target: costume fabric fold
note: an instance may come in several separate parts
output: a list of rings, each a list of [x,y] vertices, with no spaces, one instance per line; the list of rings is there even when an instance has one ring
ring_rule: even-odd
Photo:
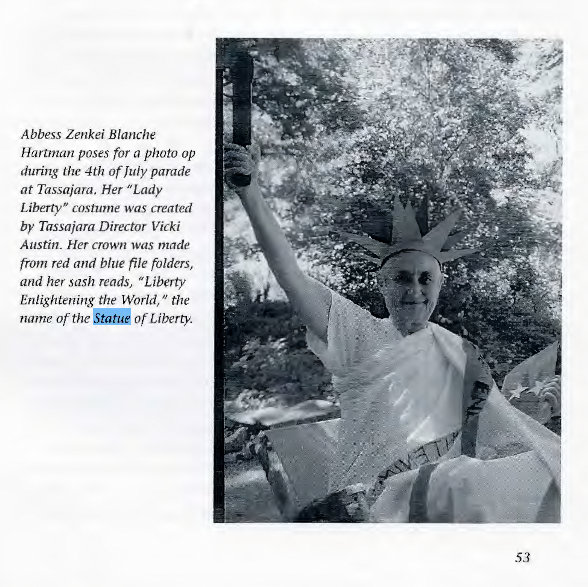
[[[354,484],[365,484],[372,521],[393,522],[419,521],[438,522],[547,522],[559,520],[560,455],[559,437],[509,403],[498,390],[476,348],[460,337],[433,323],[404,338],[389,319],[378,319],[333,291],[326,344],[309,331],[307,337],[308,345],[333,375],[333,384],[341,405],[341,419],[271,430],[267,433],[293,488],[298,507]],[[426,475],[419,475],[419,468],[427,466]]]

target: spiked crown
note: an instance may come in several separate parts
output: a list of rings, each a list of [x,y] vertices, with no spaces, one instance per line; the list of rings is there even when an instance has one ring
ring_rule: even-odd
[[[392,234],[390,243],[382,242],[366,236],[343,232],[342,235],[361,246],[370,253],[369,260],[373,262],[379,262],[381,267],[392,256],[402,251],[409,250],[421,251],[429,254],[442,263],[456,259],[479,251],[479,249],[452,249],[451,247],[463,237],[464,233],[459,233],[449,236],[462,213],[456,210],[424,235],[422,235],[413,209],[409,201],[405,208],[397,195],[394,202],[392,222]]]

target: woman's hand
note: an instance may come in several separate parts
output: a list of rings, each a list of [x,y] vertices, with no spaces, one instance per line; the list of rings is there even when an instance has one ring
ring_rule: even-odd
[[[509,400],[511,404],[537,421],[545,425],[554,417],[559,417],[561,413],[561,383],[559,375],[543,382],[536,382],[533,388],[521,388],[519,395],[512,395]]]
[[[539,392],[538,395],[543,401],[550,405],[551,409],[551,417],[559,417],[561,414],[561,376],[555,376],[555,377],[547,381],[543,386]]]
[[[225,180],[229,186],[237,192],[241,196],[252,187],[257,187],[258,169],[260,158],[260,149],[258,145],[252,145],[248,148],[235,144],[229,143],[224,145],[224,166]],[[238,185],[235,181],[235,175],[248,175],[252,177],[249,186]]]

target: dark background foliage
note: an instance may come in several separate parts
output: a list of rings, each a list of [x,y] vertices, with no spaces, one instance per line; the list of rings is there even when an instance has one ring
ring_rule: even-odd
[[[381,236],[391,229],[385,219],[396,195],[418,209],[421,223],[435,224],[457,206],[464,212],[458,228],[466,233],[459,245],[482,248],[482,253],[446,265],[447,280],[433,320],[480,346],[498,382],[517,364],[560,337],[561,185],[561,45],[553,41],[520,41],[492,39],[450,40],[265,40],[249,41],[256,63],[254,91],[254,137],[262,149],[261,187],[300,256],[300,263],[313,275],[380,317],[386,313],[375,283],[375,271],[356,246],[345,244],[338,231],[363,232]],[[313,397],[332,397],[329,376],[305,346],[304,330],[270,277],[235,194],[225,190],[225,393],[227,400],[237,400],[242,407],[296,402]],[[227,97],[225,124],[230,127],[230,103]]]

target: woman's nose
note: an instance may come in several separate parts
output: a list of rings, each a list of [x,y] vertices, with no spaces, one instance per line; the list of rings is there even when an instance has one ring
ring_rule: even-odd
[[[409,285],[408,283],[407,291],[410,293],[416,293],[420,291],[420,285],[417,279],[414,279]]]
[[[420,298],[424,293],[418,280],[414,280],[416,281],[406,285],[406,295],[412,298]]]

